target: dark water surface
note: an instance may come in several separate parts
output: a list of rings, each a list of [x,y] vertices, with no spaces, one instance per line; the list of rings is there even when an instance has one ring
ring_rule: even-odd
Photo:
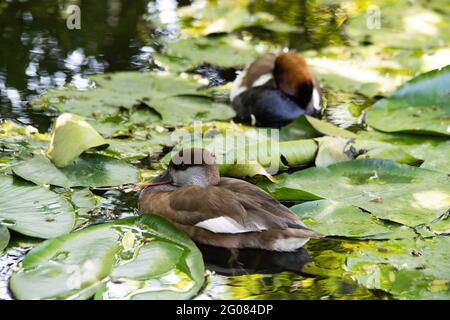
[[[11,119],[34,126],[42,132],[48,132],[52,121],[57,113],[36,111],[29,106],[28,102],[51,87],[61,87],[68,84],[83,88],[89,85],[88,75],[121,70],[152,70],[156,68],[152,60],[152,54],[160,49],[159,43],[162,38],[173,36],[170,30],[161,30],[145,17],[155,12],[176,23],[175,9],[180,6],[189,5],[190,1],[163,0],[159,1],[137,0],[78,0],[82,15],[82,30],[69,30],[61,14],[70,2],[54,0],[6,1],[0,0],[0,120]],[[365,298],[377,299],[384,297],[366,289],[362,289],[349,279],[311,276],[297,272],[318,253],[328,248],[332,250],[339,246],[339,240],[324,240],[309,243],[307,251],[303,249],[295,253],[282,254],[255,250],[243,250],[234,262],[228,250],[206,247],[201,247],[209,271],[208,284],[200,295],[200,299],[243,298],[302,299]],[[330,5],[325,9],[313,10],[312,1],[252,1],[250,12],[265,11],[274,14],[285,22],[302,27],[303,32],[290,34],[278,34],[251,27],[245,31],[256,37],[298,50],[315,49],[325,46],[345,43],[345,38],[338,27],[337,17],[342,13],[338,6]],[[97,222],[135,214],[136,194],[111,189],[96,192],[107,199],[95,212],[93,221]],[[8,299],[7,280],[13,267],[22,259],[29,245],[18,244],[0,258],[0,299]],[[233,80],[235,74],[234,70],[219,70],[206,66],[201,66],[194,71],[207,77],[213,85]]]

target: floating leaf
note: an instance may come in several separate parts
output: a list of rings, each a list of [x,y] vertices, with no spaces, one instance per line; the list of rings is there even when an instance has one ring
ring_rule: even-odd
[[[81,117],[73,114],[65,113],[57,118],[47,153],[48,157],[56,166],[61,168],[69,165],[82,153],[90,148],[107,146],[107,142]]]
[[[305,115],[298,118],[293,122],[285,127],[281,128],[280,132],[280,136],[283,141],[290,140],[295,140],[299,139],[319,137],[325,135],[337,137],[350,138],[356,138],[356,134],[355,134],[350,131],[337,127],[332,124],[325,121],[321,120]]]
[[[131,165],[117,159],[94,154],[84,154],[78,158],[69,166],[62,168],[57,168],[47,157],[40,155],[26,160],[13,167],[13,170],[15,174],[38,185],[45,185],[47,184],[64,187],[97,187],[114,186],[124,184],[137,182],[139,180],[137,174],[137,169]]]
[[[379,101],[367,111],[365,121],[371,126],[379,130],[387,132],[408,132],[450,135],[450,106],[449,102],[450,88],[450,65],[440,70],[435,70],[421,75],[406,83],[390,97]]]
[[[42,187],[38,187],[10,176],[3,176],[0,176],[0,223],[10,229],[29,236],[46,239],[55,237],[70,232],[74,226],[75,220],[74,210],[68,201],[61,196]]]
[[[75,206],[77,215],[80,216],[84,216],[88,215],[89,212],[96,207],[97,203],[96,196],[87,188],[83,189],[82,189],[74,191],[71,196],[71,200],[72,202]]]
[[[206,121],[211,120],[226,120],[234,117],[234,111],[227,106],[213,102],[206,93],[201,91],[202,84],[189,77],[177,77],[168,73],[142,72],[120,72],[108,74],[92,76],[92,80],[96,82],[96,87],[83,91],[78,91],[71,89],[56,89],[48,90],[46,94],[33,102],[34,106],[39,107],[52,105],[64,112],[70,112],[91,118],[115,116],[122,107],[133,112],[133,106],[144,104],[150,107],[162,116],[161,123],[171,126],[177,125],[181,122],[194,119]],[[187,107],[183,108],[185,103]]]
[[[368,159],[366,160],[356,160],[338,163],[327,167],[312,168],[290,174],[282,174],[276,178],[280,181],[276,184],[260,183],[273,195],[281,200],[307,200],[323,198],[362,208],[370,212],[379,218],[389,220],[409,226],[416,226],[420,224],[429,223],[440,217],[450,206],[450,188],[449,177],[445,174],[424,169],[397,164],[390,160]]]
[[[95,295],[95,299],[189,299],[202,287],[204,279],[204,269],[201,253],[187,236],[163,219],[152,214],[138,217],[132,217],[94,226],[42,243],[31,251],[24,259],[22,269],[14,273],[10,281],[11,290],[18,299],[88,299]],[[127,245],[123,246],[123,237],[130,237],[130,232],[135,236],[135,242],[126,241]]]
[[[329,200],[320,200],[316,201],[312,201],[297,205],[289,208],[304,221],[307,226],[325,235],[336,236],[341,236],[355,238],[365,238],[388,239],[411,237],[416,237],[417,235],[411,228],[394,224],[392,225],[382,221],[356,207]]]
[[[415,158],[426,161],[420,166],[423,168],[430,169],[447,173],[450,173],[450,163],[448,160],[450,157],[450,142],[446,137],[432,136],[422,136],[400,133],[385,133],[374,131],[365,132],[361,131],[357,134],[363,140],[379,141],[387,143],[397,146],[405,152]]]
[[[0,253],[7,247],[10,239],[10,235],[8,230],[9,229],[4,226],[0,224]]]
[[[352,155],[345,151],[349,143],[348,139],[337,137],[323,137],[316,139],[319,144],[318,152],[315,161],[315,165],[318,167],[325,167],[332,164],[340,162],[352,160]]]
[[[242,67],[256,59],[261,53],[256,50],[255,47],[244,41],[230,35],[223,36],[214,36],[193,38],[168,41],[165,44],[162,54],[157,55],[157,60],[165,67],[172,71],[185,71],[204,64],[208,64],[224,68],[237,67]]]
[[[408,239],[384,241],[372,241],[355,250],[346,260],[346,268],[359,283],[370,289],[380,289],[388,292],[400,299],[450,299],[450,276],[448,268],[450,261],[450,237],[436,237],[428,239]]]
[[[269,13],[263,12],[249,12],[248,7],[251,1],[245,0],[234,1],[227,0],[223,0],[219,2],[208,2],[196,1],[190,6],[180,7],[177,11],[183,27],[180,31],[185,34],[190,35],[207,35],[221,33],[230,33],[243,28],[256,27],[271,31],[282,33],[285,32],[298,32],[303,30],[301,28],[285,23]]]

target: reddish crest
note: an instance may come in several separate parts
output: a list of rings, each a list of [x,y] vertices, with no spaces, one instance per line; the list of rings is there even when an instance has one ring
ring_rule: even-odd
[[[314,77],[309,68],[304,58],[296,53],[289,52],[280,54],[275,61],[274,77],[279,89],[288,95],[300,100],[306,104],[309,102],[314,86]]]

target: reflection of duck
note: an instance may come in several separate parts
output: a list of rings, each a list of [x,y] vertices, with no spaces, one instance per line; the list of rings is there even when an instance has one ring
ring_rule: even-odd
[[[233,84],[230,94],[230,99],[237,114],[237,120],[246,123],[253,123],[258,126],[280,127],[289,123],[303,114],[318,116],[320,112],[320,90],[319,85],[309,68],[304,58],[295,53],[289,52],[277,55],[270,53],[264,55],[253,62],[237,77]]]
[[[293,252],[276,252],[258,249],[241,249],[237,252],[233,252],[227,249],[214,247],[203,245],[198,245],[201,251],[207,268],[212,270],[219,274],[226,275],[235,275],[251,273],[257,273],[272,274],[287,271],[296,272],[300,272],[304,266],[311,261],[306,249],[301,248]]]
[[[221,178],[214,157],[206,150],[194,148],[180,151],[171,159],[168,170],[160,177],[148,183],[148,187],[142,191],[139,200],[139,213],[153,213],[167,218],[197,242],[208,245],[231,248],[257,248],[275,251],[293,251],[301,247],[311,238],[319,238],[319,234],[307,228],[297,216],[266,193],[250,183],[241,180],[229,178]]]

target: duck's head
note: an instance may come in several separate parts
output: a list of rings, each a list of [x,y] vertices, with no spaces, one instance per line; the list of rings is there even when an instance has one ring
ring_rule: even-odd
[[[191,148],[187,149],[183,149],[173,156],[169,164],[168,171],[174,184],[178,186],[193,185],[203,186],[212,185],[217,185],[220,180],[220,175],[218,167],[215,161],[215,157],[207,150],[199,148]]]
[[[283,53],[277,56],[274,67],[274,78],[277,85],[280,90],[295,100],[299,104],[303,106],[307,105],[312,96],[314,88],[314,77],[303,57],[293,52],[286,52],[288,53]]]
[[[214,157],[209,151],[199,148],[188,148],[180,151],[173,156],[167,169],[158,177],[149,182],[142,183],[146,187],[151,187],[170,184],[178,186],[184,186],[193,185],[200,186],[217,185],[220,180],[220,173]]]

